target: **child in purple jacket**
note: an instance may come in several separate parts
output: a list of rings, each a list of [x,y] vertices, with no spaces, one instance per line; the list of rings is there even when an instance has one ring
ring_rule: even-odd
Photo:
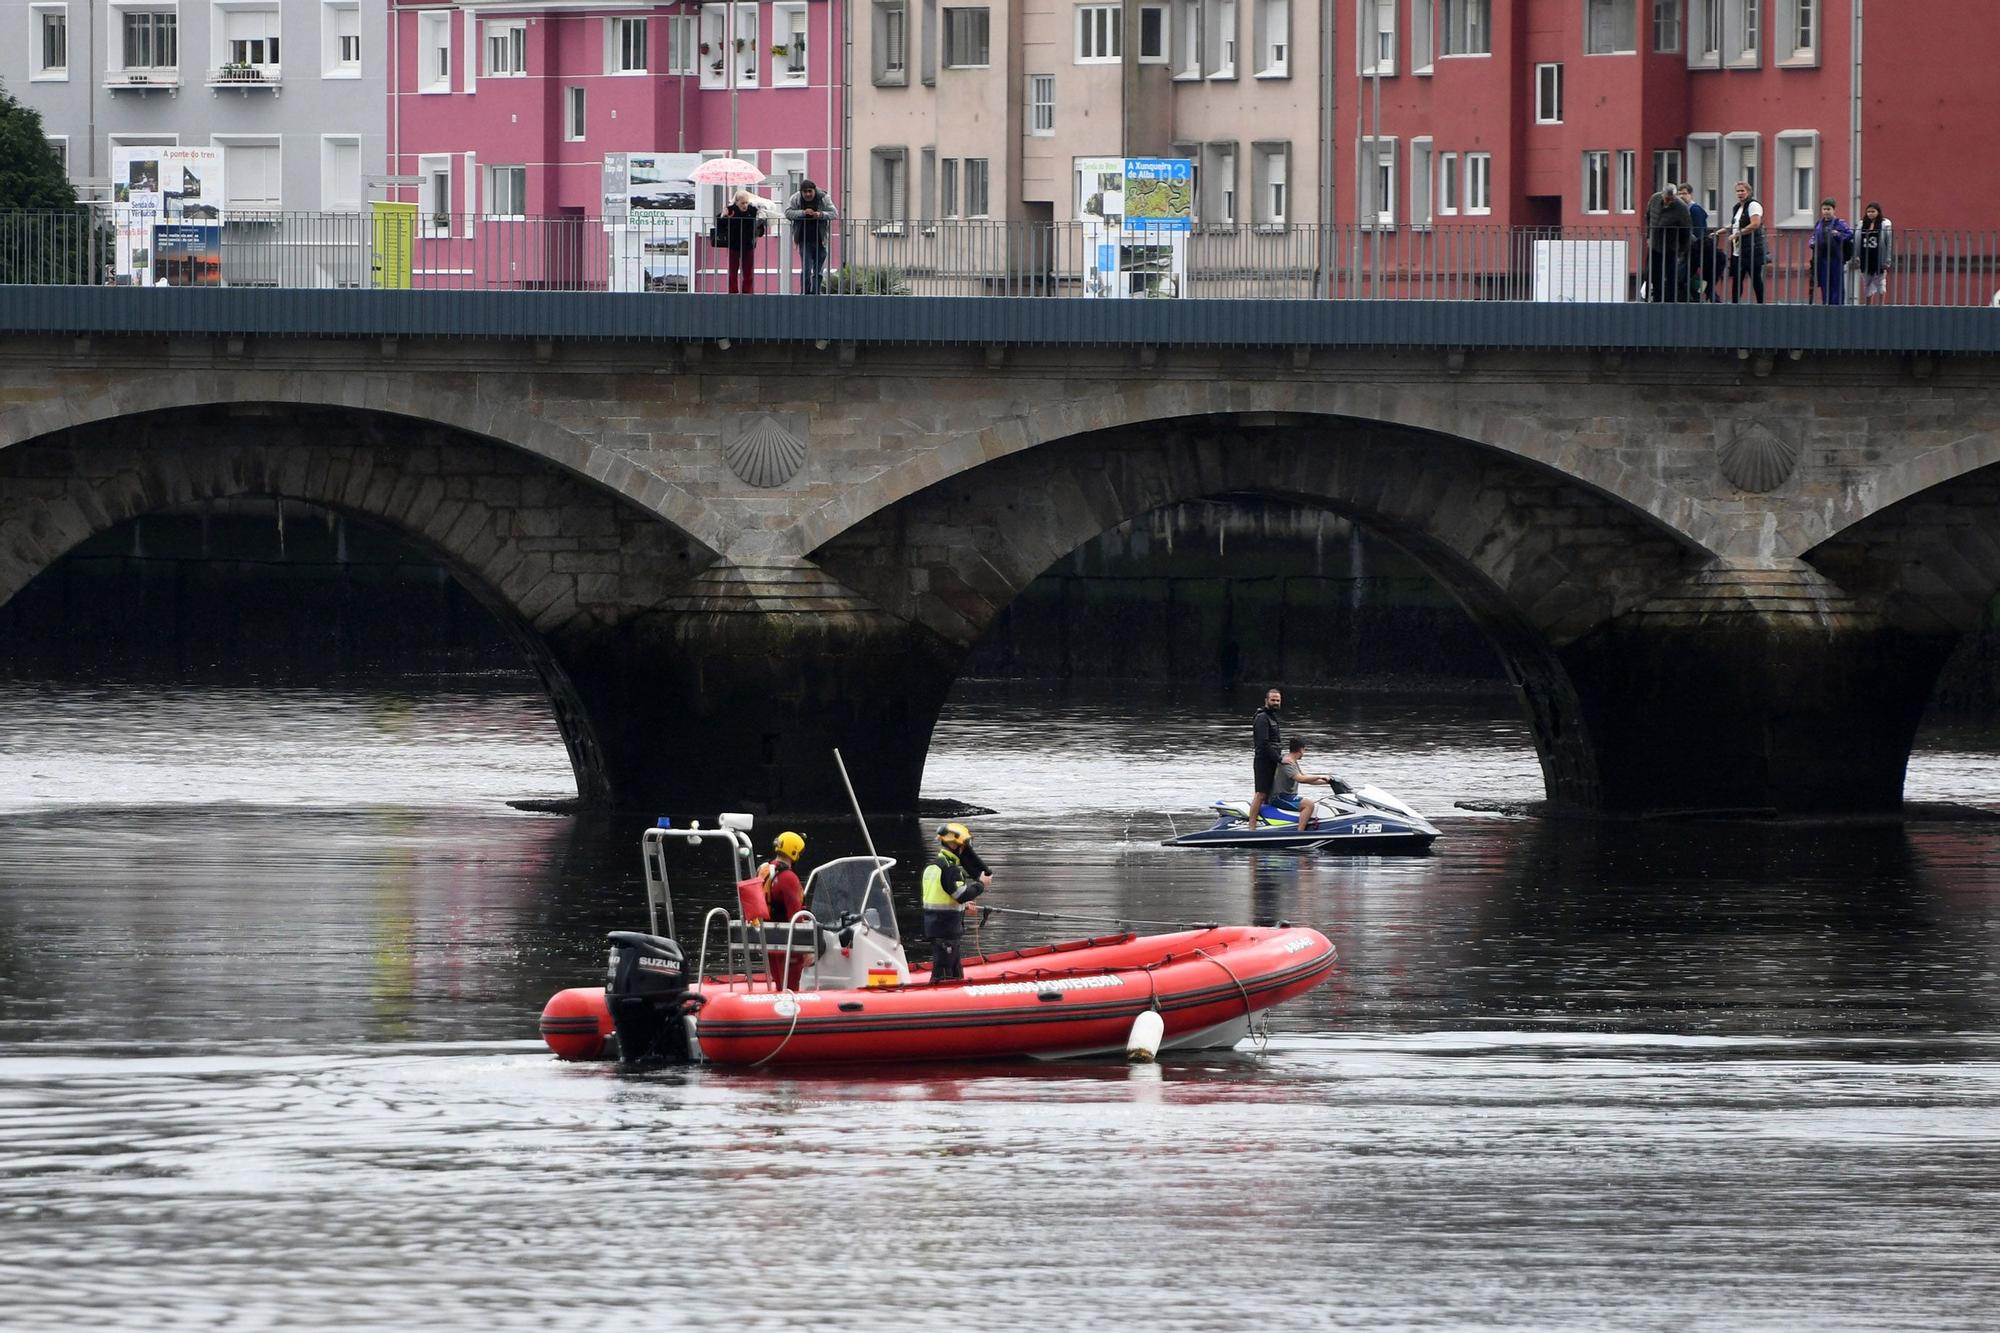
[[[1818,219],[1812,231],[1809,243],[1814,285],[1818,300],[1830,306],[1843,305],[1845,298],[1845,270],[1853,255],[1854,235],[1851,225],[1838,217],[1836,201],[1828,197],[1821,202]]]

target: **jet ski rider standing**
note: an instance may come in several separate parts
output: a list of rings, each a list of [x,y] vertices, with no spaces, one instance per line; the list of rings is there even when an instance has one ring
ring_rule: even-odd
[[[937,829],[940,851],[922,874],[922,899],[925,936],[933,943],[932,984],[962,979],[961,946],[965,913],[980,910],[971,903],[991,885],[992,873],[972,847],[972,834],[964,824],[948,823]]]
[[[1263,704],[1255,715],[1253,730],[1253,756],[1254,794],[1248,810],[1248,827],[1257,828],[1266,798],[1273,790],[1278,769],[1285,756],[1280,725],[1282,695],[1278,687],[1267,689]]]

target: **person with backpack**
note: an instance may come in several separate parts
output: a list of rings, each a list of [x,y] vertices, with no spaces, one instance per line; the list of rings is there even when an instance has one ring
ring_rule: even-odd
[[[1818,301],[1829,306],[1843,305],[1845,300],[1845,271],[1855,252],[1854,232],[1849,224],[1837,216],[1836,200],[1828,198],[1821,201],[1818,220],[1814,226],[1809,241],[1814,289]]]
[[[1732,303],[1740,302],[1744,277],[1749,276],[1757,303],[1764,304],[1765,294],[1763,270],[1766,262],[1763,205],[1753,197],[1748,183],[1739,181],[1735,187],[1736,202],[1730,226],[1721,234],[1732,243],[1733,251],[1730,268],[1732,279]]]
[[[1862,303],[1869,304],[1886,299],[1886,276],[1893,263],[1892,223],[1886,217],[1879,203],[1871,202],[1865,207],[1860,225],[1855,234],[1857,265],[1862,281]]]

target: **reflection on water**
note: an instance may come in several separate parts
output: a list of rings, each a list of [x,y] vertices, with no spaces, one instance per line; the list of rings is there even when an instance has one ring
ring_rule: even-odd
[[[926,1316],[976,1326],[1278,1327],[1460,1325],[1979,1327],[2000,1301],[1993,1203],[2000,1180],[2000,826],[1964,822],[1871,827],[1525,821],[1450,813],[1453,798],[1529,800],[1540,793],[1534,756],[1505,702],[1294,698],[1290,719],[1334,771],[1396,789],[1439,817],[1445,833],[1431,856],[1349,859],[1160,848],[1170,824],[1241,785],[1248,704],[1153,694],[1080,699],[977,685],[962,690],[938,736],[925,792],[995,807],[975,824],[1005,905],[1146,919],[1281,918],[1322,925],[1341,949],[1336,981],[1277,1014],[1269,1049],[1129,1071],[1118,1064],[980,1067],[772,1076],[695,1069],[637,1077],[550,1062],[529,1038],[546,994],[600,974],[603,932],[641,917],[635,827],[507,811],[498,798],[566,791],[567,761],[536,699],[270,691],[0,693],[0,1325],[35,1329],[103,1319],[131,1327],[514,1327],[867,1325]],[[2000,804],[1992,754],[1967,733],[1943,733],[1911,765],[1941,798]],[[929,830],[914,821],[877,827],[907,912]],[[684,923],[727,890],[719,852],[677,870]],[[812,824],[808,860],[861,850],[851,826]]]

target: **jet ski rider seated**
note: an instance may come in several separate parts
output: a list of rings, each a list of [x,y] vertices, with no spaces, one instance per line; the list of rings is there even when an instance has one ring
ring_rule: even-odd
[[[1298,788],[1302,785],[1327,785],[1336,793],[1350,792],[1352,788],[1334,776],[1306,773],[1302,767],[1305,739],[1295,737],[1288,744],[1286,754],[1275,777],[1270,803],[1273,808],[1298,813],[1298,825],[1302,830],[1312,822],[1316,799],[1301,799]]]

